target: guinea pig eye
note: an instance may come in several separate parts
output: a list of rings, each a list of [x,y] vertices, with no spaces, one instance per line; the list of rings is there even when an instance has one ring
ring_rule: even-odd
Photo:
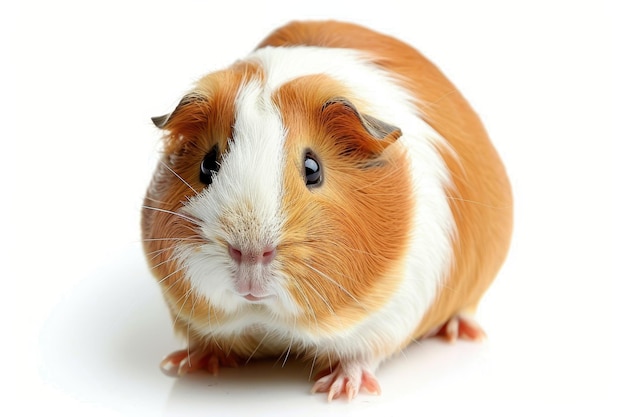
[[[206,155],[200,165],[200,173],[199,178],[202,183],[209,185],[212,183],[212,176],[219,171],[218,152],[218,148],[216,144]]]
[[[322,180],[322,173],[321,166],[316,157],[312,152],[307,152],[304,158],[304,173],[307,186],[315,186],[320,184]]]

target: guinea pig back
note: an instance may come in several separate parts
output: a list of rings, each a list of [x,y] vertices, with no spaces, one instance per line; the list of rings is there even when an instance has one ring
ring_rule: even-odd
[[[512,198],[506,172],[481,123],[471,107],[444,75],[413,48],[395,39],[352,24],[333,22],[294,22],[275,31],[250,54],[228,68],[202,77],[170,114],[152,119],[163,132],[163,152],[144,200],[142,231],[147,259],[163,291],[176,329],[189,346],[166,357],[162,364],[165,371],[181,374],[203,368],[215,374],[220,366],[232,366],[259,357],[299,357],[321,373],[312,391],[328,393],[329,400],[345,394],[350,399],[360,390],[380,392],[374,373],[379,364],[416,339],[435,334],[476,339],[484,335],[471,316],[507,254],[512,224]]]

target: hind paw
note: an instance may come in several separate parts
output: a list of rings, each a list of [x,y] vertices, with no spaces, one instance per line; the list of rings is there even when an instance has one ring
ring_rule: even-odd
[[[462,314],[458,314],[450,319],[441,327],[437,333],[437,336],[442,336],[449,342],[455,342],[458,338],[473,341],[479,341],[485,338],[486,334],[477,322],[470,316]]]

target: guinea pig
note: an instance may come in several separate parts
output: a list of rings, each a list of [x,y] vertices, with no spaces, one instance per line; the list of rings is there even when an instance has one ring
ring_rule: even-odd
[[[380,394],[375,372],[380,364],[416,340],[435,335],[476,340],[485,334],[472,318],[477,305],[506,258],[512,230],[512,195],[506,171],[477,115],[455,87],[433,64],[404,42],[353,24],[330,21],[291,23],[274,31],[247,57],[200,79],[170,114],[152,119],[163,132],[162,153],[142,207],[142,235],[147,260],[161,287],[176,330],[185,338],[188,346],[165,357],[161,365],[165,371],[180,375],[204,368],[215,375],[220,367],[242,365],[255,358],[299,358],[317,374],[312,391],[327,393],[329,400],[344,396],[351,400],[360,390]]]

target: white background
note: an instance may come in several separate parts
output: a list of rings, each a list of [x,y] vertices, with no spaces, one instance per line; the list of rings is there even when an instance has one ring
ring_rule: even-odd
[[[436,1],[278,1],[74,2],[22,1],[0,6],[1,98],[2,270],[0,293],[3,374],[2,407],[19,407],[11,415],[62,411],[66,415],[303,415],[309,414],[374,415],[541,415],[580,410],[602,415],[623,414],[624,376],[624,267],[624,208],[623,130],[624,64],[617,51],[624,51],[623,15],[615,3],[598,1]],[[149,117],[169,112],[195,79],[245,56],[267,33],[290,20],[324,18],[354,21],[410,42],[441,67],[479,112],[508,168],[516,197],[515,235],[510,255],[496,282],[486,296],[477,316],[490,337],[484,344],[457,343],[453,347],[433,339],[412,347],[380,368],[381,397],[362,395],[349,404],[342,400],[328,405],[322,395],[309,395],[308,370],[297,364],[259,364],[239,370],[224,370],[217,380],[204,374],[178,380],[162,375],[156,366],[163,355],[180,346],[174,336],[159,291],[145,266],[139,240],[139,207],[155,161],[159,135]]]

